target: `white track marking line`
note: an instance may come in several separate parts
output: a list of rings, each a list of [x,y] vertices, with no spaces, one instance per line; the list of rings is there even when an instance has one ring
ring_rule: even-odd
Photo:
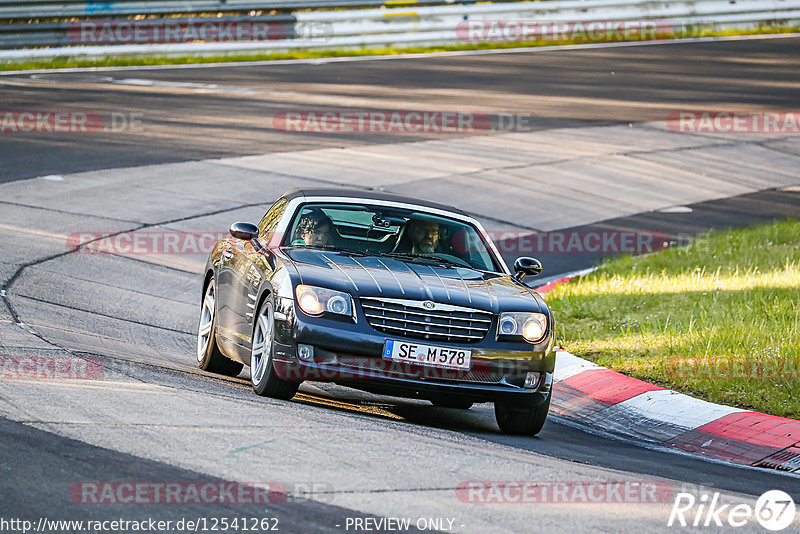
[[[556,365],[553,378],[557,381],[561,381],[586,371],[605,368],[564,351],[558,351],[556,357]]]
[[[695,429],[732,413],[743,412],[743,409],[712,403],[670,390],[657,390],[645,392],[613,406],[612,408],[628,412],[635,412],[638,416],[663,423],[689,429]]]

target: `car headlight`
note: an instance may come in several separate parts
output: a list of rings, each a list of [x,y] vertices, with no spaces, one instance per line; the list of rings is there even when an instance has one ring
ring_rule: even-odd
[[[507,312],[501,313],[498,324],[498,334],[502,336],[521,336],[530,342],[536,342],[542,339],[545,335],[547,331],[547,319],[546,315],[540,313],[518,312]]]
[[[316,316],[326,312],[341,315],[352,316],[352,303],[350,295],[347,293],[306,285],[298,285],[295,289],[296,300],[298,305],[302,311],[309,315]]]

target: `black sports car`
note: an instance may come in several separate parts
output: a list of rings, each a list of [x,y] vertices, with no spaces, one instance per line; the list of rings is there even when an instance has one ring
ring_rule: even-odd
[[[342,189],[292,189],[275,202],[258,225],[236,222],[230,228],[231,237],[218,241],[206,265],[197,347],[198,365],[205,370],[235,376],[248,364],[255,393],[290,400],[303,380],[331,381],[370,392],[431,400],[434,405],[467,409],[475,402],[494,402],[499,427],[504,432],[534,435],[542,428],[549,408],[555,358],[552,314],[540,296],[522,283],[523,276],[540,274],[541,265],[533,258],[518,258],[513,276],[480,223],[457,208],[390,194]]]

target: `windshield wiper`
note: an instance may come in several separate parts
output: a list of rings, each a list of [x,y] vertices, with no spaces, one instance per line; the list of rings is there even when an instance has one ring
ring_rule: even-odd
[[[461,263],[445,258],[444,258],[422,254],[418,254],[397,252],[391,252],[389,253],[382,254],[383,256],[392,257],[400,259],[422,259],[462,268],[473,268],[466,263],[467,262]]]
[[[337,252],[341,252],[361,256],[366,256],[370,254],[362,251],[340,247],[326,244],[327,245],[293,245],[293,248],[317,249],[328,250]]]

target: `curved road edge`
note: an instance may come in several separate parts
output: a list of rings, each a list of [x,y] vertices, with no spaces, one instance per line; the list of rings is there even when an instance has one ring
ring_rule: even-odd
[[[732,463],[796,472],[800,471],[800,421],[712,403],[633,378],[594,363],[559,349],[554,379],[555,387],[551,411],[568,419],[605,432]]]

